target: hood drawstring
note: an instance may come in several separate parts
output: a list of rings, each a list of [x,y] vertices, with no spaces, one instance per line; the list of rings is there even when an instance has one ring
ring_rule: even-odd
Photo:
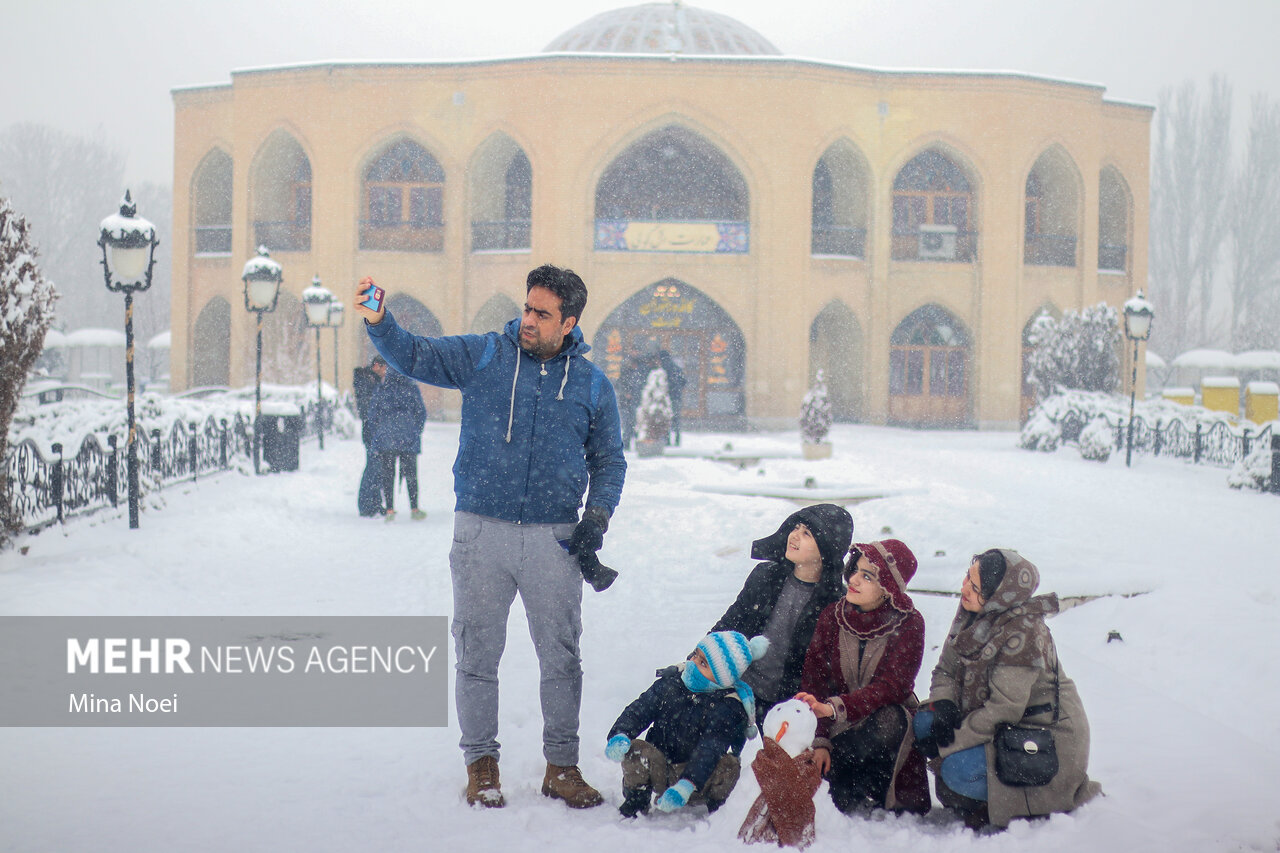
[[[572,356],[566,355],[566,359],[563,378],[556,398],[558,400],[564,400],[564,390],[567,384],[569,369],[569,362]]]
[[[514,416],[514,405],[521,358],[521,353],[517,350],[516,357],[516,365],[513,377],[509,408],[509,414],[507,430],[505,438],[505,442],[510,444],[512,436],[512,428]]]
[[[511,443],[514,414],[514,405],[521,359],[521,353],[517,353],[516,366],[513,377],[509,406],[509,412],[507,430],[505,438],[506,443]],[[555,400],[563,401],[564,397],[564,391],[568,381],[570,356],[566,356],[563,378]]]

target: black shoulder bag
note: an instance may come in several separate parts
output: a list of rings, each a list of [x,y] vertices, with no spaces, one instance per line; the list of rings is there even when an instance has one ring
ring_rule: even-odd
[[[1059,762],[1052,731],[1045,727],[1018,725],[1003,723],[996,727],[994,742],[996,776],[1003,785],[1015,787],[1032,787],[1045,785],[1052,781],[1059,769]],[[1058,668],[1055,661],[1054,700],[1054,724],[1059,720],[1059,681]],[[1027,709],[1024,717],[1044,712],[1043,705]]]

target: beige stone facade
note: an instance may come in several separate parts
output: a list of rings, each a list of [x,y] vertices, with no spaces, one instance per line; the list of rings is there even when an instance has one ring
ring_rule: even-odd
[[[553,53],[489,61],[317,65],[235,72],[228,85],[176,90],[172,386],[252,382],[254,317],[244,307],[239,270],[262,241],[285,270],[284,292],[267,344],[268,379],[315,378],[313,337],[297,331],[298,295],[316,274],[348,304],[354,281],[369,274],[387,289],[395,314],[417,330],[452,334],[488,330],[515,316],[527,270],[548,261],[581,273],[591,294],[582,323],[596,361],[616,375],[629,353],[653,337],[685,364],[687,421],[793,423],[812,374],[823,367],[838,417],[875,423],[1015,427],[1023,410],[1023,332],[1037,312],[1075,309],[1103,301],[1118,308],[1147,278],[1149,107],[1105,101],[1100,87],[1014,74],[891,72],[775,56],[709,57]],[[368,357],[362,324],[350,313],[339,334],[340,384]],[[325,380],[331,382],[333,333],[322,334]]]

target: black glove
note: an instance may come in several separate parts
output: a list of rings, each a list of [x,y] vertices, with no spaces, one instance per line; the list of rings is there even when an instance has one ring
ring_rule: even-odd
[[[934,716],[930,731],[930,736],[936,743],[937,747],[944,748],[953,743],[955,739],[955,730],[960,726],[961,716],[959,708],[953,701],[944,699],[927,704],[926,708],[933,712]]]
[[[930,759],[937,758],[940,753],[937,742],[931,732],[926,738],[916,740],[914,746],[926,759]]]
[[[595,591],[600,592],[606,590],[618,576],[618,572],[602,564],[594,551],[584,551],[577,554],[580,570],[584,578],[592,587]]]
[[[580,557],[585,553],[594,553],[602,547],[604,533],[608,530],[609,512],[600,506],[589,506],[583,512],[582,517],[575,527],[571,536],[568,551],[571,555],[576,555]]]

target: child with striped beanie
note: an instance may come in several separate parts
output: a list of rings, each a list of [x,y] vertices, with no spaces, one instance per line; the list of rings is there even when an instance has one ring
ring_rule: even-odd
[[[751,687],[740,679],[745,670],[768,650],[768,639],[760,635],[749,640],[737,631],[721,631],[704,636],[686,662],[660,671],[658,680],[626,708],[610,730],[605,756],[622,763],[624,801],[619,811],[628,818],[649,810],[653,791],[662,791],[655,804],[661,811],[671,811],[702,801],[713,812],[723,803],[736,784],[740,771],[739,755],[748,737],[757,737],[754,696]],[[638,737],[647,730],[645,740]]]

